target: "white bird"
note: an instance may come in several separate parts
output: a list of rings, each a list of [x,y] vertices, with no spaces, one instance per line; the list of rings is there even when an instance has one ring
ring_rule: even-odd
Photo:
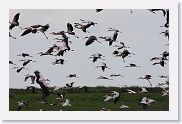
[[[70,101],[69,99],[65,99],[67,100],[61,105],[65,107],[66,106],[71,106]]]
[[[49,79],[45,79],[42,75],[43,74],[39,73],[40,79],[39,77],[39,81],[43,83],[47,88],[49,84],[48,82],[47,84],[47,81],[51,82],[50,81]]]
[[[22,100],[17,102],[18,106],[17,111],[19,111],[23,108],[22,107],[28,106],[28,102]]]
[[[145,97],[144,96],[140,102],[140,104],[144,105],[143,106],[143,109],[146,109],[147,106],[152,104],[152,103],[156,102],[156,100]]]
[[[147,88],[142,87],[142,91],[139,92],[142,93],[146,93],[149,92],[145,89]]]
[[[112,99],[113,99],[113,97],[109,95],[104,96],[107,97],[103,100],[106,101],[108,101]]]
[[[129,89],[125,89],[128,91],[127,94],[135,94],[138,93],[134,91]]]
[[[110,111],[110,109],[105,108],[101,108],[100,111]]]
[[[147,97],[143,97],[141,101],[140,100],[140,104],[147,104]]]
[[[168,96],[169,95],[169,91],[163,91],[162,94],[162,96]]]
[[[107,94],[105,97],[106,97],[104,101],[114,100],[115,105],[116,104],[120,97],[120,94],[119,93],[115,91],[111,91],[108,96]]]
[[[168,96],[169,94],[169,90],[166,90],[165,88],[161,88],[163,89],[162,94],[162,96]]]
[[[122,105],[118,107],[121,109],[128,109],[130,107],[128,106],[127,106],[123,104]]]

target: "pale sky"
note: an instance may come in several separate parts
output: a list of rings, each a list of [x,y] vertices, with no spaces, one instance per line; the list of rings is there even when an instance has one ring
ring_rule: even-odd
[[[164,75],[168,75],[168,61],[166,66],[162,67],[159,65],[151,65],[154,63],[149,61],[152,57],[158,56],[165,51],[169,51],[167,46],[165,46],[168,42],[167,38],[162,35],[159,35],[159,33],[166,30],[165,28],[161,28],[160,26],[165,24],[165,19],[162,13],[158,11],[156,15],[147,10],[134,10],[132,15],[129,10],[104,10],[97,14],[94,10],[73,10],[10,10],[10,22],[16,13],[20,12],[20,17],[19,22],[21,27],[26,27],[37,24],[45,25],[49,23],[50,27],[46,33],[49,38],[48,41],[42,33],[35,34],[31,34],[21,37],[22,32],[17,26],[10,32],[14,36],[19,38],[17,39],[10,39],[9,47],[10,51],[9,56],[10,60],[22,67],[22,62],[17,62],[24,57],[18,57],[17,55],[23,52],[28,53],[33,56],[33,60],[38,61],[35,63],[30,63],[26,66],[29,70],[24,70],[19,73],[11,69],[14,66],[10,65],[10,88],[23,88],[30,85],[30,80],[24,83],[24,75],[29,74],[34,74],[34,70],[39,70],[43,76],[51,81],[49,86],[65,86],[66,83],[76,82],[74,86],[118,86],[122,85],[135,86],[150,86],[146,80],[137,80],[137,78],[142,77],[148,74],[152,75],[151,83],[155,86],[159,83],[164,83],[165,79],[161,79],[157,76]],[[66,31],[66,25],[68,22],[72,24],[81,21],[78,19],[90,20],[98,23],[98,24],[87,29],[91,33],[85,33],[78,29],[73,30],[79,38],[78,39],[73,36],[69,36],[72,43],[70,46],[74,51],[67,52],[63,57],[47,56],[40,56],[36,54],[40,52],[45,52],[55,43],[54,36],[48,34],[51,32]],[[106,32],[109,27],[115,28],[121,31],[122,33],[118,35],[117,40],[124,42],[126,46],[129,46],[128,50],[137,54],[126,58],[124,63],[121,57],[115,58],[111,53],[118,48],[113,47],[116,43],[112,46],[109,46],[104,40],[100,40],[102,43],[95,42],[87,47],[84,45],[86,41],[83,37],[92,35],[99,36],[112,36],[114,32]],[[98,60],[97,62],[93,63],[91,59],[87,59],[94,53],[100,53],[104,55],[106,60]],[[97,77],[102,76],[108,76],[112,74],[121,74],[125,77],[113,77],[114,80],[98,80]],[[57,58],[64,58],[67,62],[63,65],[55,65],[49,64]],[[104,73],[100,68],[96,68],[94,67],[101,64],[101,62],[105,62],[111,69],[106,69]],[[130,63],[134,63],[138,65],[142,68],[126,68],[124,67]],[[74,73],[80,78],[72,78],[74,79],[64,78],[68,75]]]

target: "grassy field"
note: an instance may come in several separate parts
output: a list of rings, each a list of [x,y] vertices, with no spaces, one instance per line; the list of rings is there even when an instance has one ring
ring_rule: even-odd
[[[58,100],[56,99],[57,97],[56,93],[52,91],[50,95],[47,99],[49,103],[48,104],[44,104],[40,103],[42,95],[41,91],[39,90],[38,89],[36,94],[32,94],[29,90],[19,89],[10,89],[9,108],[10,111],[16,111],[17,109],[17,102],[20,100],[24,100],[28,102],[29,106],[22,108],[22,111],[38,111],[43,108],[43,111],[61,111],[59,110],[68,111],[97,111],[101,109],[102,108],[106,108],[111,110],[112,111],[144,111],[142,107],[139,103],[142,97],[146,96],[155,100],[158,101],[150,106],[149,105],[145,111],[168,111],[169,109],[169,97],[167,96],[162,96],[161,93],[162,89],[158,88],[148,88],[146,89],[150,92],[146,93],[128,94],[124,94],[124,92],[126,92],[126,88],[108,87],[89,87],[87,93],[83,91],[78,90],[78,89],[69,90],[64,90],[62,89],[56,92],[63,92],[65,93],[65,98],[71,99],[70,100],[71,106],[67,107],[62,107],[61,103],[64,101]],[[104,102],[104,96],[112,90],[113,90],[117,91],[121,93],[121,96],[118,102],[115,105],[113,101]],[[119,107],[122,103],[130,107],[129,109],[120,109]],[[127,88],[127,89],[131,89],[135,91],[140,91],[141,89],[142,88],[133,87],[129,87],[131,88]],[[50,106],[51,103],[56,105]]]

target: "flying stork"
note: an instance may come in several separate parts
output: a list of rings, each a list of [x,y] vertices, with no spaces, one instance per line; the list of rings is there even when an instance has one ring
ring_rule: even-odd
[[[36,77],[33,75],[28,74],[26,75],[25,76],[24,82],[26,82],[30,77],[31,80],[31,84],[34,84],[35,80]]]
[[[19,19],[20,13],[17,13],[14,17],[12,21],[13,22],[9,22],[10,24],[9,28],[11,31],[14,27],[18,26],[21,30],[22,29],[19,25]]]
[[[151,84],[150,80],[152,76],[150,75],[145,75],[145,77],[140,77],[137,79],[143,79],[147,80],[150,84],[150,86],[152,86],[152,82]]]
[[[73,35],[77,38],[80,38],[74,34],[76,33],[72,31],[74,30],[72,24],[71,23],[67,23],[67,32],[64,32],[69,34],[72,35]]]
[[[104,102],[112,100],[114,100],[115,105],[118,101],[120,97],[120,96],[119,92],[115,91],[110,91],[110,93],[104,97],[106,97],[104,100]]]
[[[35,72],[34,70],[35,78],[36,76],[36,81],[40,86],[41,87],[43,96],[42,99],[46,99],[44,98],[50,95],[50,92],[48,88],[47,83],[46,84],[47,79],[43,78],[43,77],[40,72],[36,70]]]
[[[102,63],[102,65],[101,66],[97,66],[94,68],[101,68],[103,72],[104,72],[106,68],[108,69],[112,69],[110,68],[105,64],[107,63]]]
[[[103,76],[99,76],[99,77],[95,79],[101,79],[110,80],[114,80]]]
[[[140,69],[140,66],[135,65],[137,64],[130,63],[129,66],[124,66],[127,67],[139,67]]]
[[[69,98],[68,100],[67,98],[63,104],[62,102],[62,106],[64,107],[68,106],[71,106]]]
[[[76,82],[70,82],[72,83],[68,83],[66,84],[67,88],[71,88],[70,89],[74,86],[72,85]]]
[[[85,37],[84,39],[88,38],[88,39],[85,44],[85,46],[87,46],[91,44],[95,41],[99,42],[100,43],[102,42],[98,41],[96,36],[91,36],[89,37]]]
[[[113,28],[109,28],[108,31],[114,31],[112,38],[113,39],[109,42],[109,46],[111,46],[114,41],[116,41],[118,34],[119,33],[123,33],[118,30]]]
[[[75,77],[76,78],[80,78],[75,75],[77,74],[70,74],[67,76],[65,76],[71,78]]]
[[[89,59],[92,58],[93,60],[92,59],[93,63],[97,61],[99,59],[106,60],[101,58],[106,56],[101,55],[103,54],[97,53],[92,55],[91,55]]]
[[[31,62],[37,62],[30,59],[24,59],[26,60],[21,60],[19,61],[23,61],[23,66],[25,66]]]
[[[27,53],[22,53],[16,56],[28,57],[34,57],[32,56]]]
[[[74,27],[80,29],[84,32],[86,33],[87,31],[88,33],[87,28],[88,28],[95,25],[96,24],[98,23],[96,23],[91,21],[87,21],[80,19],[82,23],[88,23],[86,24],[74,23],[75,24]]]
[[[28,102],[27,102],[23,100],[17,102],[18,106],[17,111],[20,111],[23,107],[28,106]]]

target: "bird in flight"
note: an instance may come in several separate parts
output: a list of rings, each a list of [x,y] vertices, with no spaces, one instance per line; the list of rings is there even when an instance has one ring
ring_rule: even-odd
[[[117,103],[120,97],[120,96],[119,92],[115,91],[110,91],[110,93],[109,94],[105,96],[104,102],[108,101],[113,100],[115,104]]]
[[[31,80],[31,84],[34,84],[35,80],[36,77],[33,75],[28,74],[26,75],[25,76],[24,82],[26,82],[30,77]]]
[[[147,80],[150,84],[150,86],[152,86],[152,82],[151,84],[150,80],[152,76],[150,75],[145,75],[145,77],[140,77],[137,79],[143,79]]]
[[[17,111],[19,111],[24,107],[25,107],[29,105],[28,102],[27,102],[23,100],[17,102],[18,106]]]
[[[101,68],[103,72],[104,72],[106,68],[108,69],[112,69],[110,68],[105,64],[107,63],[102,63],[102,65],[101,66],[97,66],[94,68]]]
[[[101,79],[110,80],[114,80],[103,76],[99,76],[99,77],[95,79]]]
[[[67,61],[63,59],[57,59],[53,62],[52,63],[53,65],[60,64],[62,64],[63,66],[64,62],[68,62]]]
[[[74,27],[80,29],[85,33],[88,32],[89,33],[87,30],[88,28],[95,25],[96,24],[98,23],[96,23],[91,21],[87,21],[80,19],[80,20],[82,24],[78,23],[73,23],[75,24]],[[85,23],[86,23],[86,24],[85,25]]]
[[[99,42],[100,43],[102,42],[98,41],[98,40],[96,36],[91,36],[89,37],[85,37],[84,39],[88,38],[85,44],[85,46],[87,46],[91,44],[95,41]]]
[[[89,59],[94,59],[92,60],[93,62],[93,63],[97,61],[99,59],[106,60],[101,57],[106,57],[102,55],[103,54],[97,53],[92,55],[89,57]]]
[[[34,57],[32,56],[27,53],[22,53],[16,56],[28,57]]]
[[[124,67],[139,67],[139,68],[141,67],[136,65],[136,64],[131,63],[127,66]]]
[[[68,106],[71,106],[69,98],[68,100],[67,98],[63,104],[62,102],[62,106],[64,107]]]
[[[17,26],[18,27],[21,29],[23,28],[19,26],[19,19],[20,13],[17,13],[14,17],[12,21],[13,22],[8,22],[10,23],[9,30],[11,30],[15,27]]]
[[[65,77],[74,78],[80,78],[75,75],[77,74],[70,74],[67,76]]]
[[[31,62],[37,62],[30,59],[26,59],[24,60],[20,60],[18,61],[23,61],[23,66],[25,66]]]
[[[104,9],[96,9],[97,14],[98,13],[102,11]]]

